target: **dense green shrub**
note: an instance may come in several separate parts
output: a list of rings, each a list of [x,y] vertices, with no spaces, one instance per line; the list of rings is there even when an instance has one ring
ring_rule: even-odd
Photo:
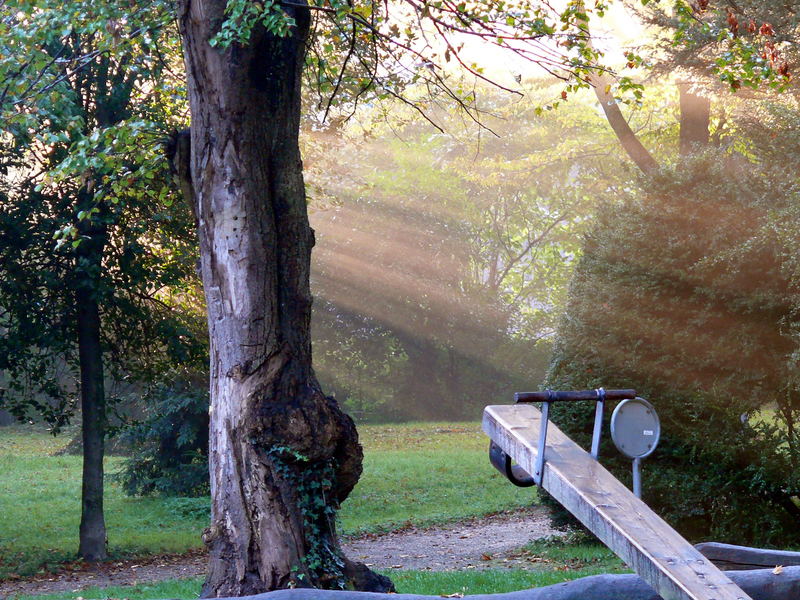
[[[552,389],[632,387],[653,402],[662,421],[662,439],[656,454],[645,463],[644,496],[651,506],[687,536],[742,543],[787,545],[800,543],[797,496],[800,492],[798,432],[794,428],[800,409],[789,359],[796,346],[792,338],[793,288],[782,267],[784,251],[768,232],[774,227],[768,208],[778,207],[770,176],[754,176],[750,166],[713,153],[684,162],[642,183],[646,193],[632,193],[621,202],[601,209],[571,285],[570,298],[546,383]],[[557,406],[554,418],[567,433],[587,445],[591,435],[593,406]],[[629,482],[630,462],[621,458],[607,440],[602,461],[624,480]]]
[[[131,454],[118,476],[128,494],[135,495],[201,496],[209,493],[208,455],[208,395],[205,385],[192,384],[187,381],[158,385],[150,392],[147,407],[149,416],[123,433],[124,441],[130,446]]]

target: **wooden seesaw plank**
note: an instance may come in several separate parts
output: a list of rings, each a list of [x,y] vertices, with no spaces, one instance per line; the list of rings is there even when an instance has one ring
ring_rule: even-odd
[[[542,486],[614,552],[665,600],[753,600],[585,451],[549,421]],[[528,404],[486,406],[483,418],[483,431],[528,473],[533,473],[537,452],[537,444],[542,412]]]

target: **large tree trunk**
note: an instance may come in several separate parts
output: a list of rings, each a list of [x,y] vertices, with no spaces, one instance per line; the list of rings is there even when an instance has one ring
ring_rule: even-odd
[[[208,308],[211,366],[210,464],[212,507],[211,525],[203,537],[210,549],[210,567],[202,596],[243,595],[292,586],[338,587],[344,584],[351,564],[344,561],[335,536],[333,509],[350,493],[361,472],[362,452],[352,420],[340,411],[334,399],[324,397],[311,366],[309,268],[314,236],[308,222],[301,160],[298,144],[301,72],[310,17],[308,9],[290,8],[297,25],[287,37],[277,37],[256,26],[247,45],[215,49],[208,43],[224,19],[225,0],[181,0],[180,16],[192,116],[191,137],[191,176],[197,210],[202,276]]]
[[[678,84],[680,103],[680,119],[679,150],[681,156],[686,156],[695,151],[704,149],[709,143],[709,135],[711,103],[709,98],[691,92],[691,84],[687,82],[682,82]]]
[[[81,521],[79,531],[79,555],[88,561],[99,561],[107,558],[106,535],[103,507],[103,466],[105,427],[106,423],[103,362],[100,329],[100,313],[97,295],[102,253],[105,242],[105,230],[90,231],[89,240],[84,240],[78,250],[79,263],[78,272],[79,281],[76,292],[79,359],[80,366],[83,456]]]

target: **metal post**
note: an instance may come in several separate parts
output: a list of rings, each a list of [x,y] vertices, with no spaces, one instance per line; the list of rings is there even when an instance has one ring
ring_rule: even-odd
[[[641,466],[641,459],[637,457],[633,459],[633,493],[637,498],[641,499],[642,495],[641,480],[641,474],[640,470]]]
[[[597,396],[596,409],[591,450],[591,454],[596,461],[599,455],[600,437],[601,439],[603,417],[605,394],[605,390],[601,387],[596,390]]]
[[[540,432],[538,446],[538,450],[533,477],[535,483],[540,486],[542,485],[544,463],[546,442],[547,430],[549,419],[549,414],[550,402],[544,402],[542,403]]]

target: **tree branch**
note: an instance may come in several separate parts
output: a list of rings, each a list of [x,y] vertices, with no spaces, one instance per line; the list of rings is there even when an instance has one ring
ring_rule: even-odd
[[[658,168],[658,164],[652,156],[640,141],[629,125],[611,91],[614,81],[608,71],[599,71],[589,76],[587,80],[592,87],[609,123],[623,148],[636,165],[645,173],[650,173]],[[592,49],[592,40],[588,21],[583,21],[583,28],[587,37],[587,46]]]
[[[648,173],[658,168],[658,163],[640,141],[629,125],[611,91],[613,80],[607,73],[593,75],[588,79],[611,127],[623,148],[631,159],[643,172]]]

